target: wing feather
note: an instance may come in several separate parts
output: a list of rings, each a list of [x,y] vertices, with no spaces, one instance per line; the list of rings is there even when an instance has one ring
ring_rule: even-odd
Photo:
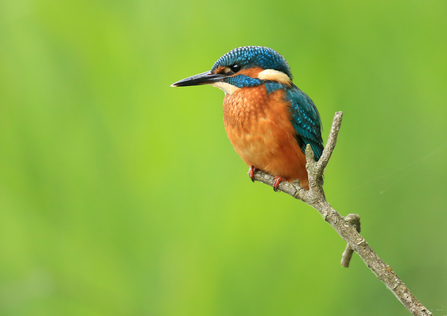
[[[318,110],[311,99],[294,84],[290,88],[286,89],[286,98],[291,104],[290,109],[292,116],[291,121],[297,133],[296,137],[300,147],[304,154],[307,144],[310,144],[316,161],[320,158],[323,150],[323,141],[321,135],[321,121]]]

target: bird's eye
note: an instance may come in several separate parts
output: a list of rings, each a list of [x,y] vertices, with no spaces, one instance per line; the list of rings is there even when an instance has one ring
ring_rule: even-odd
[[[240,66],[236,64],[230,66],[231,71],[235,73],[241,70],[241,66]]]

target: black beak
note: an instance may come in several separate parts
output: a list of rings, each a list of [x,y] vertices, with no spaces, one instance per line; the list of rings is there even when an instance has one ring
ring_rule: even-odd
[[[209,71],[189,77],[172,84],[171,87],[193,86],[196,85],[210,84],[216,82],[222,81],[226,76],[223,74],[214,74]]]

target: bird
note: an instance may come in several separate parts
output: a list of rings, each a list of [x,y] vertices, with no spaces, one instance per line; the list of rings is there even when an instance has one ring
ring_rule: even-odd
[[[214,64],[210,70],[173,83],[171,87],[182,87],[208,84],[224,91],[225,95],[223,103],[223,116],[226,133],[236,152],[249,167],[248,175],[253,182],[256,170],[262,170],[274,176],[273,189],[277,192],[282,181],[292,182],[298,180],[301,187],[308,190],[309,186],[305,153],[306,146],[309,144],[314,154],[314,158],[317,162],[322,154],[324,148],[321,133],[321,119],[317,108],[311,98],[296,86],[292,81],[293,77],[289,66],[284,57],[271,48],[260,46],[245,46],[236,48],[221,56]]]

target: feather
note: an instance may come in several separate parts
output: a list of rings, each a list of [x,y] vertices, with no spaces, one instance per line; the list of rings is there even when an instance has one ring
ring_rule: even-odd
[[[292,115],[291,122],[297,133],[296,138],[304,154],[307,144],[310,144],[314,153],[314,157],[316,161],[320,158],[323,150],[323,141],[321,135],[321,122],[318,110],[311,99],[295,85],[286,89],[286,99],[290,104],[290,111]]]

